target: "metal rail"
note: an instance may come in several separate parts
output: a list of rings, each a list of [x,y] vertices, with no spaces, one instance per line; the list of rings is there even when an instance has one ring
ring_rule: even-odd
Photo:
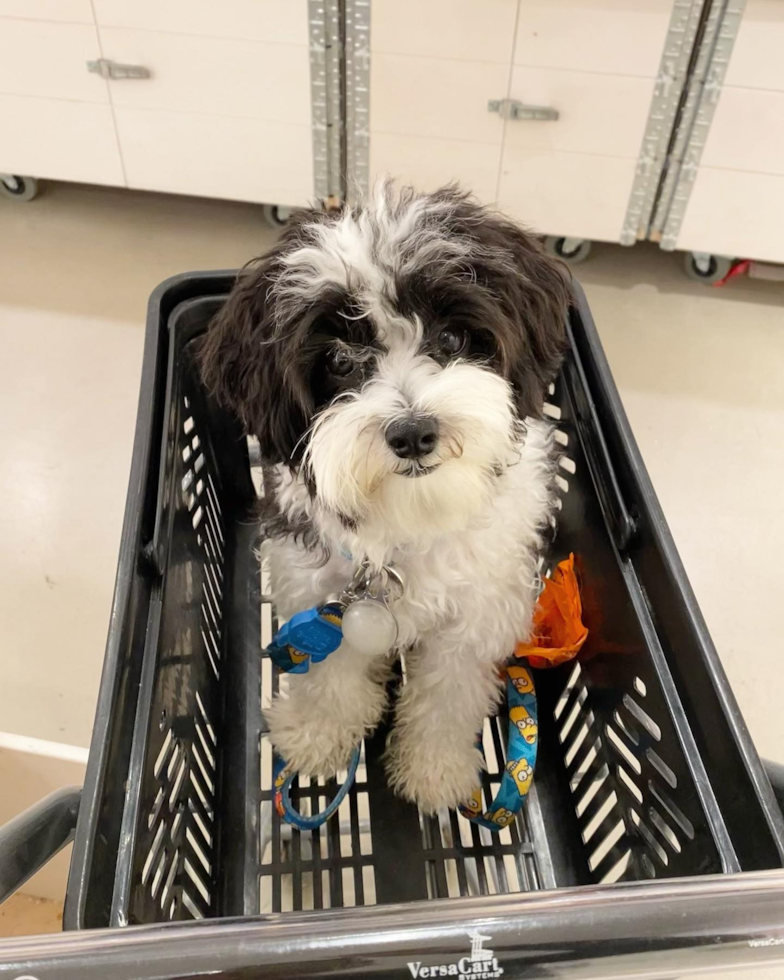
[[[471,967],[472,934],[481,936],[487,976],[568,978],[572,980],[669,977],[784,963],[784,870],[586,887],[546,892],[421,903],[416,926],[411,927],[411,904],[379,907],[135,927],[0,941],[0,977],[70,980],[170,980],[215,974],[226,980],[262,976],[270,979],[335,977],[392,978],[441,976],[440,967],[463,963]]]
[[[73,839],[81,795],[81,788],[71,787],[54,792],[32,806],[0,828],[0,902],[4,901],[23,884],[51,858]]]

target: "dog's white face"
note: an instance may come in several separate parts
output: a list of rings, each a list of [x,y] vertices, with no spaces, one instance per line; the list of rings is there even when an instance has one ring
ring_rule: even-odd
[[[515,460],[524,416],[540,410],[545,385],[556,368],[562,345],[567,289],[563,277],[530,236],[506,220],[488,212],[452,188],[428,196],[384,186],[369,206],[328,215],[309,211],[296,216],[275,250],[244,276],[209,334],[201,357],[205,382],[258,434],[265,457],[292,466],[308,489],[314,514],[338,536],[357,544],[372,561],[383,561],[395,547],[427,546],[437,534],[466,527],[488,507],[499,474]]]
[[[519,430],[509,383],[492,370],[460,359],[458,354],[442,368],[429,353],[421,353],[421,343],[415,336],[399,343],[392,341],[375,358],[367,379],[355,393],[337,398],[316,417],[305,452],[305,463],[313,477],[318,501],[330,512],[348,517],[355,530],[360,532],[366,550],[382,551],[402,544],[427,543],[440,532],[463,528],[487,505],[498,473],[513,461]],[[445,344],[460,336],[450,333],[444,339]]]
[[[340,357],[329,357],[326,372],[334,365],[361,373],[363,379],[354,390],[336,396],[317,416],[307,436],[304,463],[314,482],[317,501],[328,513],[338,514],[354,533],[360,533],[365,550],[371,558],[399,545],[426,544],[438,533],[463,528],[487,505],[498,473],[513,461],[519,429],[510,384],[493,369],[460,357],[468,337],[453,329],[444,328],[435,339],[438,357],[426,347],[421,323],[413,321],[392,323],[377,332],[378,350],[367,358],[367,348],[340,345]]]

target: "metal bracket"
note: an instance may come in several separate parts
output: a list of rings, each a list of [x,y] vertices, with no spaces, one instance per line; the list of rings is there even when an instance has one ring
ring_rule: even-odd
[[[551,121],[558,120],[560,114],[557,109],[550,107],[525,104],[517,100],[510,99],[488,100],[488,111],[498,113],[503,119],[514,120],[528,120]]]
[[[308,5],[312,135],[315,197],[332,207],[344,198],[342,182],[343,170],[341,136],[343,126],[342,119],[342,0],[309,0]]]
[[[670,154],[669,165],[664,177],[658,201],[652,220],[650,239],[659,241],[662,249],[671,251],[677,248],[680,230],[686,211],[735,40],[739,31],[746,0],[713,0],[705,20],[704,31],[681,118]]]
[[[368,194],[370,179],[369,164],[370,0],[308,0],[312,129],[315,195],[328,207],[336,207],[343,201],[354,203]]]
[[[370,0],[345,0],[345,85],[346,169],[346,194],[349,204],[361,199],[370,191],[370,125],[369,121],[370,103],[370,23],[371,5]]]
[[[152,73],[148,68],[140,65],[119,64],[108,59],[101,58],[93,61],[87,61],[87,68],[89,72],[97,74],[106,79],[146,79],[151,77]]]
[[[649,237],[651,223],[657,204],[660,185],[670,149],[670,143],[679,121],[684,90],[688,84],[690,73],[693,69],[692,54],[701,30],[705,5],[704,0],[674,0],[667,34],[665,38],[632,187],[620,239],[621,244],[629,246]]]

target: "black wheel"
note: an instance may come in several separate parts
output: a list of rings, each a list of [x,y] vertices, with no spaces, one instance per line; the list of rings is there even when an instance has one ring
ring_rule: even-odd
[[[545,238],[545,248],[548,253],[557,257],[570,264],[577,264],[586,260],[590,254],[591,248],[591,240],[554,236],[549,236]]]
[[[686,253],[684,257],[684,266],[687,277],[704,284],[709,285],[722,280],[731,269],[733,260],[725,257],[699,253]]]
[[[262,207],[264,218],[267,224],[274,228],[280,228],[286,225],[291,212],[291,209],[278,205],[263,204]]]
[[[16,201],[20,203],[30,201],[37,196],[39,188],[38,182],[34,177],[5,174],[0,177],[0,197]]]

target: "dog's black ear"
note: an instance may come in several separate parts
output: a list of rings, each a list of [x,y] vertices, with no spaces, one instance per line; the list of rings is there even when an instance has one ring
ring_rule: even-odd
[[[262,458],[271,463],[290,462],[307,427],[306,408],[292,372],[290,345],[276,335],[274,284],[283,248],[279,246],[267,255],[248,264],[239,274],[235,285],[224,306],[211,323],[198,351],[198,365],[204,385],[220,404],[234,413],[248,433],[258,436]]]
[[[519,329],[523,343],[515,348],[507,369],[509,378],[517,396],[519,417],[540,416],[549,383],[556,377],[567,346],[566,322],[572,295],[569,272],[563,263],[547,255],[539,239],[513,223],[504,221],[504,234],[519,274],[507,280],[503,299],[509,316]]]
[[[513,267],[513,274],[493,276],[493,290],[512,332],[501,331],[500,340],[504,372],[515,390],[519,417],[540,416],[548,385],[556,376],[567,345],[566,320],[572,297],[569,273],[563,263],[547,255],[539,239],[515,223],[501,216],[489,213],[487,230],[479,233],[491,239],[486,243],[505,251]]]
[[[493,305],[501,314],[500,321],[491,325],[498,351],[499,367],[515,389],[519,417],[540,416],[547,388],[557,373],[567,344],[566,321],[572,297],[570,274],[563,263],[547,255],[539,238],[503,215],[480,205],[456,186],[450,186],[436,193],[433,198],[442,205],[451,231],[466,240],[474,240],[480,248],[470,257],[475,281],[492,297]]]

